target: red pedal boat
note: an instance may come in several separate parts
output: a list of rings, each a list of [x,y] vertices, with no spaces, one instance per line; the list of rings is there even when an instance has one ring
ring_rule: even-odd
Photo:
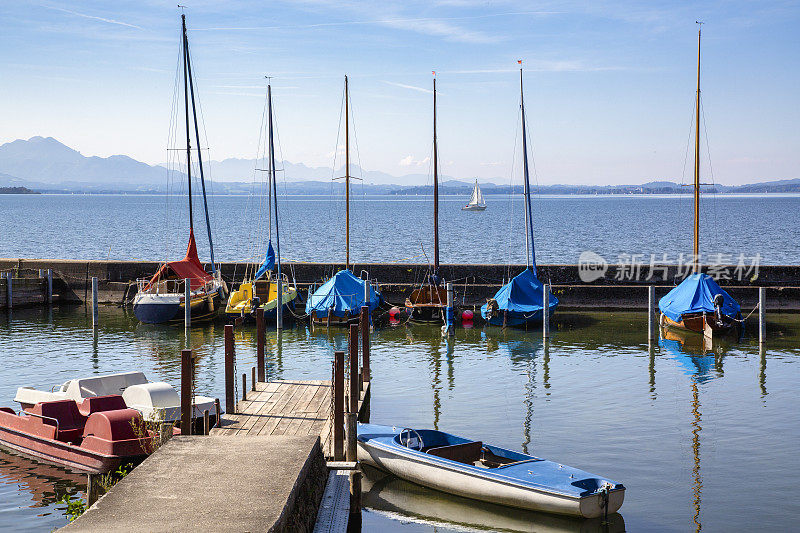
[[[10,408],[0,407],[0,445],[46,461],[89,473],[105,473],[116,469],[121,463],[143,457],[152,449],[153,432],[148,431],[147,436],[141,437],[134,428],[144,428],[141,412],[127,408],[121,395],[112,395],[87,398],[79,405],[73,400],[64,400],[41,402],[17,414]]]

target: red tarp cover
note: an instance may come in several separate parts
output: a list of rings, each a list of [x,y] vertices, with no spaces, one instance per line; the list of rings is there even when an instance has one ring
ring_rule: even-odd
[[[195,240],[193,230],[190,230],[190,237],[186,255],[184,259],[179,261],[168,262],[161,266],[148,285],[148,289],[154,284],[166,276],[168,269],[172,270],[178,278],[182,279],[189,278],[192,291],[200,288],[213,279],[212,275],[205,271],[199,259]]]

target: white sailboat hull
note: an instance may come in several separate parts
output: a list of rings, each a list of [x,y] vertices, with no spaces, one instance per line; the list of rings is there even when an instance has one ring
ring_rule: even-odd
[[[464,206],[461,210],[466,211],[483,211],[487,208],[486,207],[485,205],[475,205],[469,204]]]

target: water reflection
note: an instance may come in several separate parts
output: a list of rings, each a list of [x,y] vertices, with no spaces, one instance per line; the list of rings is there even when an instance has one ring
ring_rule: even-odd
[[[30,528],[30,525],[20,523],[19,517],[13,512],[14,508],[26,507],[35,510],[40,530],[51,530],[64,525],[67,521],[63,513],[64,508],[60,501],[66,495],[79,495],[86,490],[86,476],[55,466],[33,460],[0,448],[0,499],[3,503],[1,511],[13,511],[9,513],[0,511],[0,530],[7,531]]]
[[[424,523],[440,527],[456,527],[460,529],[501,531],[508,532],[592,532],[615,533],[625,531],[624,518],[619,514],[610,515],[607,527],[600,519],[582,519],[515,509],[464,498],[432,490],[400,479],[365,465],[362,489],[364,507],[399,519]]]
[[[690,422],[691,431],[692,467],[692,498],[693,514],[692,519],[696,533],[702,530],[701,511],[703,481],[701,470],[701,445],[702,417],[699,386],[724,375],[723,366],[724,356],[731,347],[724,339],[712,340],[698,333],[677,331],[662,327],[660,345],[666,355],[680,364],[684,373],[688,375],[691,393],[690,401],[692,418]]]

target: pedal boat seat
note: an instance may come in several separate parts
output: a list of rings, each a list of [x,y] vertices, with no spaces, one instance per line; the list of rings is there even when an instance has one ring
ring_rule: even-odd
[[[61,400],[57,401],[39,403],[29,411],[34,417],[38,418],[43,425],[57,426],[55,439],[63,442],[76,443],[81,441],[86,421],[86,417],[81,414],[75,401],[73,400]],[[41,414],[41,418],[35,416]]]

